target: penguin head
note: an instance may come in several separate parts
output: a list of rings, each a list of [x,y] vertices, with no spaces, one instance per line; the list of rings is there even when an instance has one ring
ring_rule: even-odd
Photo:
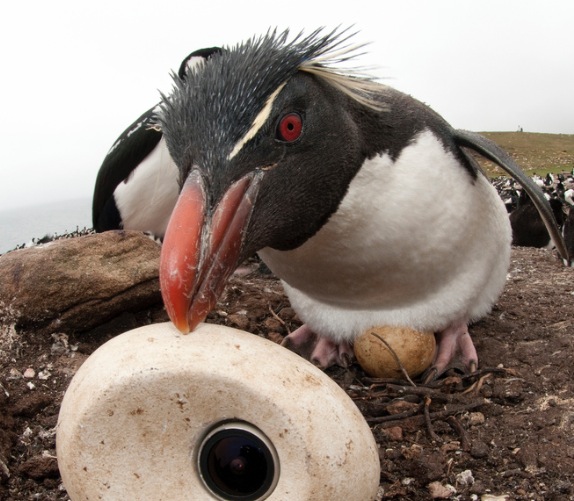
[[[338,207],[352,179],[370,152],[357,121],[381,112],[383,107],[376,95],[379,85],[366,78],[354,77],[334,71],[329,65],[334,59],[345,60],[349,49],[347,32],[332,32],[325,35],[319,30],[304,38],[299,36],[288,43],[288,32],[272,32],[211,56],[209,63],[175,81],[174,91],[163,101],[160,122],[171,155],[179,169],[182,191],[171,218],[163,246],[160,273],[162,292],[168,313],[181,331],[192,330],[212,309],[230,274],[243,259],[266,246],[285,251],[299,246],[315,233]]]

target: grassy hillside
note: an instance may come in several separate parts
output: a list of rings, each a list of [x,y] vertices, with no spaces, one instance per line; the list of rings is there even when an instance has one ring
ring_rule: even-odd
[[[480,132],[485,136],[494,141],[509,153],[523,170],[530,175],[537,174],[543,176],[547,173],[571,172],[574,167],[574,135],[519,132]],[[492,176],[505,175],[504,171],[478,157],[479,161],[485,170]]]

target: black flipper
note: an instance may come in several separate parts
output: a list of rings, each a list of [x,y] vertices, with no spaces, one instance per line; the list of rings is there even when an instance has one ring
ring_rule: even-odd
[[[114,229],[119,229],[119,214],[111,216],[110,210],[117,212],[113,198],[113,194],[117,186],[129,177],[131,173],[157,145],[162,137],[162,133],[154,128],[155,118],[154,108],[149,109],[143,114],[121,134],[112,148],[105,158],[98,173],[94,190],[92,210],[94,229],[98,232]]]
[[[539,213],[558,251],[565,263],[570,263],[570,258],[564,240],[553,213],[551,206],[541,190],[522,170],[507,153],[494,142],[479,134],[470,131],[456,130],[454,134],[455,141],[459,146],[471,149],[498,165],[514,178],[524,189],[528,194]]]

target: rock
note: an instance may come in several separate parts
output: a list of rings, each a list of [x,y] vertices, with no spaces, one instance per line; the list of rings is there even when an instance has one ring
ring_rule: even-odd
[[[14,416],[33,417],[45,407],[53,403],[53,399],[50,395],[33,393],[30,393],[25,395],[17,402],[12,406],[12,413]]]
[[[443,486],[440,482],[436,481],[428,485],[429,494],[431,499],[447,499],[456,494],[456,489],[452,486],[448,484]]]
[[[472,486],[475,482],[474,477],[471,470],[464,470],[457,475],[456,478],[457,485],[460,485],[464,487]]]
[[[485,417],[483,413],[479,412],[470,412],[468,416],[468,424],[471,426],[475,426],[480,425],[485,423]]]
[[[0,256],[0,320],[3,324],[12,323],[18,328],[33,328],[43,331],[54,332],[66,330],[83,331],[93,328],[111,319],[125,311],[137,311],[162,302],[159,287],[159,265],[160,245],[141,233],[133,231],[112,231],[67,239],[57,240],[41,246],[13,251]]]
[[[18,469],[18,472],[36,480],[40,480],[46,478],[57,478],[59,475],[59,471],[57,461],[55,457],[39,456],[35,456],[22,463]]]
[[[470,454],[473,458],[478,459],[482,459],[488,457],[490,453],[490,449],[486,443],[476,440],[478,441],[474,441],[471,447]]]
[[[249,320],[245,314],[238,313],[234,313],[227,316],[228,321],[231,326],[241,330],[246,330],[249,325]]]
[[[392,441],[402,441],[403,439],[403,429],[399,426],[395,426],[384,429],[381,430],[382,436]]]

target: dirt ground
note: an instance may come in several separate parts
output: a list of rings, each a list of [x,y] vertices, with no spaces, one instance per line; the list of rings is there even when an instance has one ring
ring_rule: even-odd
[[[402,381],[380,381],[369,379],[355,363],[350,368],[331,368],[326,372],[350,395],[371,426],[380,449],[381,472],[379,499],[574,500],[574,380],[573,375],[574,269],[564,267],[554,254],[544,250],[515,248],[505,291],[492,313],[471,328],[480,359],[480,372],[468,377],[454,369],[431,384],[413,386]],[[43,339],[32,332],[3,334],[15,336],[14,349],[0,356],[0,501],[69,500],[61,482],[55,455],[55,429],[61,399],[76,369],[98,346],[116,334],[140,325],[167,319],[160,305],[156,309],[123,315],[105,327],[84,333],[59,333]],[[233,277],[217,308],[207,320],[244,329],[278,342],[299,324],[275,277],[261,273],[255,262],[251,274]]]

